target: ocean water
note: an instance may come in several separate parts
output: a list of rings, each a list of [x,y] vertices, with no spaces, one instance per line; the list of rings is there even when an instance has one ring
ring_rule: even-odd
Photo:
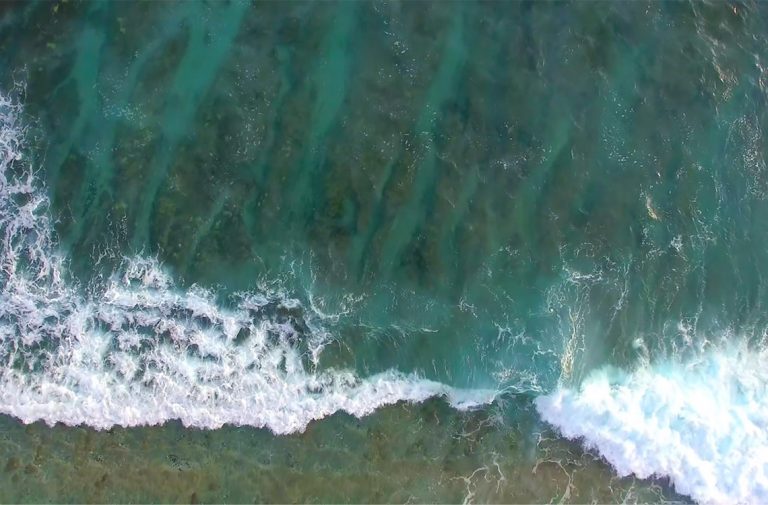
[[[760,2],[83,2],[78,1],[0,3],[0,502],[638,502],[765,503],[768,499],[768,212],[768,143],[768,8]]]

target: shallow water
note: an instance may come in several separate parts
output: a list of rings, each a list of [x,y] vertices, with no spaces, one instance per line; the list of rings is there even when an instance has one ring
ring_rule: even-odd
[[[766,9],[760,4],[657,3],[335,2],[70,2],[5,4],[0,11],[0,84],[3,88],[2,282],[2,410],[3,414],[4,501],[503,501],[510,502],[687,500],[749,502],[768,497],[768,405],[764,364],[767,185],[763,131],[766,118]]]
[[[533,419],[512,428],[494,420],[498,411],[459,415],[435,399],[422,405],[386,407],[360,420],[340,413],[310,426],[301,434],[276,437],[263,429],[228,427],[213,431],[189,430],[174,422],[159,428],[117,428],[107,431],[59,426],[53,429],[37,423],[26,427],[4,417],[2,447],[5,458],[0,497],[3,502],[55,501],[76,502],[379,502],[548,502],[552,500],[580,503],[595,501],[657,502],[676,498],[666,483],[614,477],[609,466],[546,431],[540,440],[531,438]]]

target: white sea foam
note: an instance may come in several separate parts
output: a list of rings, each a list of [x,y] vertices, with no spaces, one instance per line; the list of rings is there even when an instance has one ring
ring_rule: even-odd
[[[764,352],[742,349],[710,350],[695,360],[669,360],[628,372],[613,368],[605,368],[595,371],[576,389],[562,388],[536,401],[539,414],[569,439],[582,439],[585,445],[598,451],[622,475],[634,474],[639,477],[668,476],[678,492],[689,496],[702,503],[768,503],[768,355]]]
[[[361,379],[349,371],[314,369],[312,358],[329,338],[297,301],[277,292],[240,293],[231,307],[219,305],[212,293],[200,288],[180,290],[155,259],[129,258],[100,289],[81,290],[68,276],[66,259],[57,254],[45,192],[21,156],[24,132],[19,123],[19,106],[0,94],[0,411],[30,423],[39,419],[49,423],[85,424],[98,428],[158,424],[176,418],[189,427],[214,428],[227,424],[264,426],[280,434],[303,430],[309,422],[342,410],[361,417],[381,406],[401,401],[419,401],[441,394],[459,409],[492,401],[495,392],[459,390],[419,377],[392,371]],[[302,326],[284,313],[298,308],[304,311]]]

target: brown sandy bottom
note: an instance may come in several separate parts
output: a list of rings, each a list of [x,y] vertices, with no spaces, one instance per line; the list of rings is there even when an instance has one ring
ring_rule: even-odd
[[[574,442],[564,441],[541,425],[529,404],[511,418],[503,414],[519,405],[494,405],[482,411],[456,412],[437,399],[418,405],[400,404],[382,409],[361,420],[342,413],[314,423],[304,433],[277,437],[267,430],[244,427],[227,427],[217,430],[186,429],[176,422],[157,427],[119,428],[101,432],[87,427],[48,426],[42,423],[27,425],[7,416],[0,417],[0,502],[165,502],[170,503],[219,502],[242,503],[279,502],[451,502],[560,503],[685,501],[663,482],[616,477],[609,465]]]

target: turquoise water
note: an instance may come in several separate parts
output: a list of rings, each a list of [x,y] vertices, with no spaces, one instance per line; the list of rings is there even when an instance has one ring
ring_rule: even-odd
[[[2,501],[417,501],[550,502],[687,500],[756,503],[768,498],[768,410],[765,342],[768,187],[763,134],[766,117],[766,10],[761,3],[239,2],[62,2],[5,3],[0,9],[2,300],[0,304],[2,448]]]

